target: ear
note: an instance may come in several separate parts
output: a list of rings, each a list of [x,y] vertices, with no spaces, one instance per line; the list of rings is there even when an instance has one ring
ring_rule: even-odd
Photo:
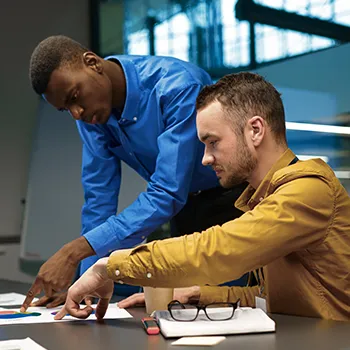
[[[249,129],[249,136],[253,145],[256,147],[260,145],[264,137],[266,130],[266,123],[264,119],[262,117],[258,116],[254,116],[247,121],[247,125]]]
[[[88,67],[101,74],[103,71],[103,66],[101,60],[101,58],[94,53],[90,51],[83,53],[83,58],[84,64]]]

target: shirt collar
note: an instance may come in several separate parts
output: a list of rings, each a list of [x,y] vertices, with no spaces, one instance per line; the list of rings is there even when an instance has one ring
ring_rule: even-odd
[[[279,170],[289,165],[291,161],[295,158],[295,154],[288,148],[278,160],[271,168],[262,181],[256,190],[250,185],[248,186],[235,203],[235,206],[242,211],[246,211],[251,210],[264,199],[269,185],[274,174]]]
[[[126,82],[126,99],[123,111],[120,117],[120,122],[122,123],[126,121],[135,123],[137,120],[137,115],[140,99],[140,92],[141,90],[139,82],[139,77],[136,70],[135,66],[132,61],[125,56],[107,56],[104,60],[113,60],[118,61],[122,68],[125,76]]]

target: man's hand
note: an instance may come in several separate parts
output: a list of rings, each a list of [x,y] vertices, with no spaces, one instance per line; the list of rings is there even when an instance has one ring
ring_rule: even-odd
[[[179,288],[174,289],[174,294],[173,299],[178,301],[184,304],[194,302],[198,302],[200,298],[200,286],[191,286],[193,287]],[[128,308],[140,305],[140,306],[145,304],[145,300],[144,293],[137,293],[119,302],[118,303],[118,307],[123,308]]]
[[[31,303],[34,297],[44,290],[46,297],[51,298],[55,292],[59,292],[68,288],[75,274],[79,261],[86,257],[94,254],[93,250],[84,237],[81,237],[64,246],[45,263],[43,264],[22,305],[21,312],[25,312]]]
[[[53,308],[62,305],[66,302],[67,292],[62,292],[60,293],[55,293],[50,297],[45,296],[41,297],[38,301],[35,302],[30,304],[30,306],[38,307],[41,306],[45,306],[48,308]],[[91,306],[93,303],[93,298],[91,297],[86,297],[84,300],[85,304]]]
[[[90,305],[80,310],[80,302],[87,296],[99,298],[99,299],[96,309],[96,315],[97,319],[101,319],[104,317],[113,293],[113,281],[108,276],[106,266],[107,266],[108,258],[103,258],[99,260],[84,273],[69,289],[65,305],[55,317],[55,320],[61,320],[67,313],[78,318],[86,318],[91,314],[93,310]]]
[[[29,306],[38,307],[45,306],[48,308],[52,308],[56,307],[65,303],[67,292],[63,292],[59,293],[54,293],[51,297],[45,296],[41,297],[38,301],[35,302],[30,304]]]

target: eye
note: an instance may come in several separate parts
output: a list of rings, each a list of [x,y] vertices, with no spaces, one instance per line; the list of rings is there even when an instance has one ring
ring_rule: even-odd
[[[71,100],[71,102],[76,102],[78,98],[78,92],[76,92],[72,95]]]
[[[210,144],[210,146],[215,147],[215,146],[217,142],[218,141],[211,141]]]

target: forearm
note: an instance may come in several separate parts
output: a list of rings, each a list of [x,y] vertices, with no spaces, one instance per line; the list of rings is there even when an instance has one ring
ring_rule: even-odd
[[[220,226],[203,232],[171,239],[152,242],[148,244],[139,246],[134,249],[127,255],[122,251],[114,252],[110,257],[109,264],[112,270],[120,270],[120,274],[118,278],[112,273],[111,278],[135,285],[166,287],[187,287],[195,285],[218,285],[228,280],[238,278],[248,271],[248,267],[259,264],[252,259],[247,259],[244,251],[231,254],[236,251],[227,241],[219,238],[222,234]]]
[[[62,247],[62,249],[69,260],[75,263],[77,263],[86,258],[90,256],[95,255],[95,252],[83,235],[80,237],[68,243]]]
[[[148,185],[147,190],[139,195],[134,202],[117,215],[112,215],[105,220],[105,222],[87,232],[84,235],[96,253],[99,258],[107,255],[112,251],[133,247],[144,241],[146,237],[180,211],[184,204],[188,195],[188,185],[184,185],[185,179],[172,184],[172,190],[167,190],[167,184],[162,182],[160,178],[170,178],[173,176],[167,175],[161,175],[162,171],[156,171]],[[177,191],[181,189],[181,194]],[[158,178],[159,182],[155,182]]]
[[[243,306],[255,307],[255,297],[259,295],[259,286],[247,287],[241,287],[233,286],[235,287],[219,286],[205,286],[200,288],[200,297],[199,302],[204,304],[208,304],[214,302],[235,302],[240,298],[240,305]]]
[[[243,274],[238,273],[236,274],[233,268],[228,269],[224,268],[218,264],[201,264],[201,261],[195,258],[196,252],[197,241],[202,234],[196,233],[195,234],[172,239],[162,240],[139,246],[134,249],[129,251],[121,250],[112,253],[109,259],[108,268],[110,277],[116,281],[122,280],[125,283],[136,285],[164,287],[187,287],[195,285],[204,285],[208,283],[215,285],[225,282],[231,278],[239,277]],[[120,271],[116,276],[115,272],[116,270]],[[225,270],[223,275],[220,270]]]

